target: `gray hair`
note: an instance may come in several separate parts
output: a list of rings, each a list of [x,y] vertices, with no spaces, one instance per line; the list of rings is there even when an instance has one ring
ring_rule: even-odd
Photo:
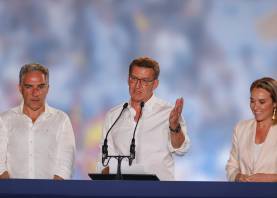
[[[37,71],[42,72],[44,74],[47,84],[49,83],[49,73],[48,68],[47,68],[44,66],[40,64],[36,63],[32,63],[30,64],[26,64],[22,66],[19,74],[19,84],[23,83],[22,82],[22,80],[25,74],[30,72]]]

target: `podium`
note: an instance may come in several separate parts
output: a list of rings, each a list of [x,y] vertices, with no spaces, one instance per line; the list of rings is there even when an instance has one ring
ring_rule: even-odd
[[[121,174],[121,179],[118,179],[117,174],[104,174],[88,173],[89,177],[93,180],[136,180],[143,181],[141,180],[155,181],[159,181],[158,177],[156,175],[152,174]]]
[[[87,198],[91,197],[104,198],[117,198],[122,197],[127,198],[158,198],[156,197],[168,198],[220,198],[224,197],[229,198],[277,198],[277,183],[251,183],[229,182],[199,182],[195,181],[191,182],[186,181],[128,181],[124,180],[118,181],[113,180],[108,181],[74,180],[44,180],[22,179],[10,179],[6,180],[0,180],[0,198],[27,198],[31,197],[42,198]]]

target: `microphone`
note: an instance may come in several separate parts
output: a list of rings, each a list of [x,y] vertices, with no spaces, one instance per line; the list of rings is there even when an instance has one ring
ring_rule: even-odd
[[[123,107],[119,115],[115,121],[109,129],[107,133],[106,134],[104,141],[104,144],[102,146],[102,162],[103,166],[105,166],[104,163],[108,156],[108,146],[107,142],[108,142],[107,138],[109,133],[121,116],[124,110],[128,107],[128,103],[126,103],[128,102],[124,103]]]
[[[142,110],[144,106],[144,102],[143,101],[140,103],[141,111],[140,109],[140,114],[138,118],[138,120],[135,127],[133,134],[133,136],[130,147],[130,153],[129,162],[129,166],[133,165],[132,164],[132,162],[135,158],[135,133],[140,119],[142,115]]]

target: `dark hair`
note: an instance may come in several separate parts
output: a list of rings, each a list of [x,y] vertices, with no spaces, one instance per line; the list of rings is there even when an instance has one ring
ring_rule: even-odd
[[[26,64],[21,67],[19,75],[19,84],[23,83],[22,82],[22,80],[25,74],[31,72],[35,71],[39,71],[43,73],[45,77],[47,83],[49,83],[49,73],[48,68],[47,68],[44,66],[40,64],[36,63],[32,63],[30,64]]]
[[[153,59],[149,57],[139,57],[135,59],[130,63],[129,68],[129,75],[131,74],[132,70],[132,69],[134,66],[148,68],[153,69],[154,73],[154,78],[157,79],[158,79],[160,71],[159,64],[158,62]]]

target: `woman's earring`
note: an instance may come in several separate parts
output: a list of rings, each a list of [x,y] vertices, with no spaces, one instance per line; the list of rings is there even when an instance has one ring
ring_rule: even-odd
[[[272,119],[273,120],[277,119],[276,118],[276,107],[275,107],[273,112]]]

